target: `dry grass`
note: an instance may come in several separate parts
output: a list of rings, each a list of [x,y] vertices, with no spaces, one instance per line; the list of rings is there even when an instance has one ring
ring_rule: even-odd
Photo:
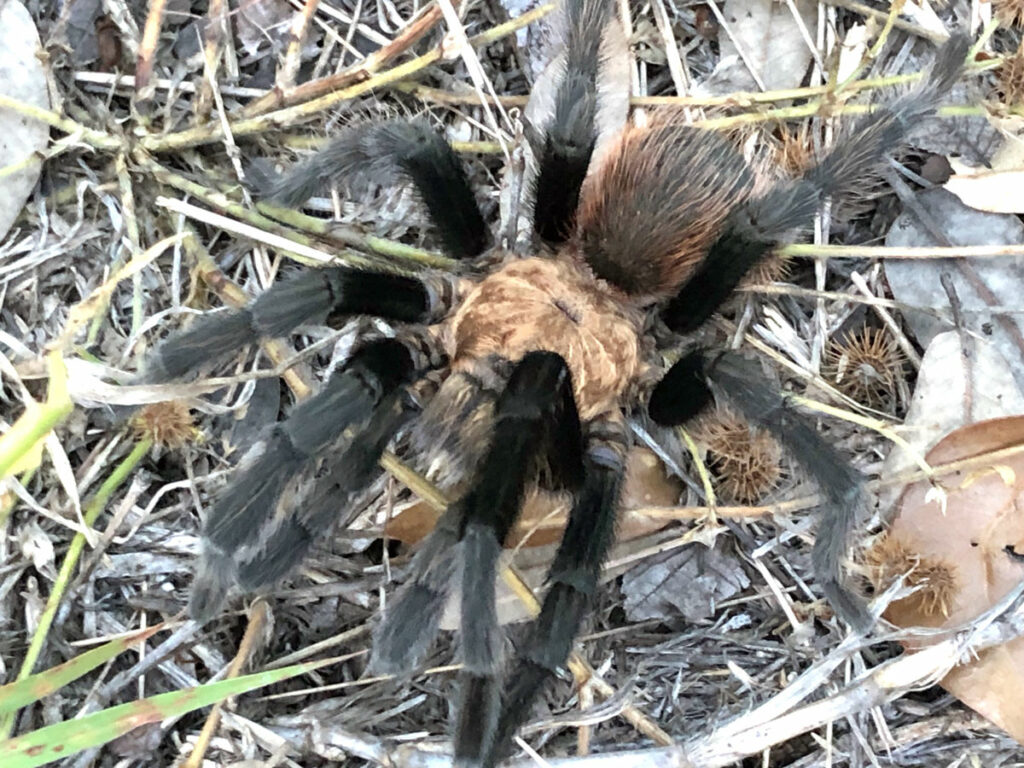
[[[514,136],[509,108],[529,90],[523,69],[538,50],[519,46],[494,5],[475,5],[458,34],[484,35],[469,47],[441,49],[441,7],[430,5],[400,32],[392,24],[412,15],[408,3],[362,4],[358,20],[307,0],[295,43],[286,43],[291,14],[226,35],[226,2],[192,3],[194,16],[111,16],[126,57],[138,53],[137,81],[98,71],[111,61],[111,23],[100,24],[105,52],[97,65],[87,55],[96,28],[55,12],[56,3],[33,3],[63,107],[53,135],[76,137],[46,164],[41,188],[0,250],[0,317],[4,422],[14,422],[28,398],[45,399],[47,345],[54,344],[75,364],[69,382],[76,409],[54,413],[58,427],[43,463],[0,492],[0,661],[9,680],[23,669],[49,667],[112,635],[181,617],[192,575],[199,517],[245,442],[315,386],[346,346],[332,343],[356,330],[318,328],[264,350],[283,376],[250,377],[252,355],[241,351],[223,373],[227,387],[172,386],[156,391],[116,388],[153,342],[194,312],[245,300],[300,263],[338,257],[353,265],[445,266],[406,192],[382,190],[371,201],[335,201],[336,224],[297,214],[282,222],[251,205],[241,183],[249,160],[259,155],[291,164],[294,144],[326,134],[353,113],[430,113],[460,144],[493,221],[504,149]],[[753,585],[698,625],[676,616],[634,624],[623,614],[618,584],[608,581],[579,652],[598,673],[579,694],[566,678],[547,694],[525,739],[546,756],[575,755],[579,743],[596,752],[622,752],[629,765],[934,766],[957,762],[1009,765],[1021,747],[934,688],[908,693],[938,669],[893,688],[876,670],[899,653],[895,643],[844,640],[844,630],[816,600],[805,514],[793,519],[730,524],[738,561]],[[367,506],[321,544],[302,572],[254,606],[250,623],[243,603],[203,628],[188,622],[22,712],[5,726],[18,734],[102,707],[206,681],[338,654],[338,663],[226,705],[202,736],[205,712],[147,725],[108,745],[61,761],[67,766],[175,765],[203,742],[207,765],[319,766],[324,765],[443,765],[454,684],[448,640],[431,654],[428,670],[401,681],[364,676],[370,626],[402,565],[376,543],[384,512],[411,493],[390,476],[367,493]],[[632,7],[631,25],[650,54],[635,62],[649,96],[673,95],[681,49],[691,76],[709,72],[715,63],[705,10],[660,3]],[[827,332],[862,299],[842,271],[835,275],[843,299],[815,307],[822,280],[799,262],[782,277],[795,291],[763,297],[818,350],[828,348]],[[686,98],[676,105],[753,126],[765,119],[764,103],[821,96],[817,87],[742,100]],[[888,446],[873,432],[834,421],[830,438],[868,472]],[[818,373],[780,337],[771,345],[789,384],[801,388]],[[1020,629],[998,621],[983,634],[957,637],[937,666]],[[674,528],[641,542],[641,558],[706,536]],[[790,477],[775,494],[802,498],[812,489]],[[175,406],[150,406],[132,422],[128,405],[179,397]],[[855,225],[834,232],[833,243],[870,239]],[[302,61],[303,40],[323,43],[320,57]],[[690,475],[683,452],[669,444],[665,455]],[[771,113],[778,117],[816,114],[800,104]],[[752,342],[741,305],[734,335]],[[834,22],[844,29],[861,16],[841,9]],[[276,67],[266,41],[278,40],[284,61]],[[161,238],[174,235],[165,250],[138,257]],[[266,245],[271,235],[289,239],[289,249]],[[914,24],[901,21],[890,34],[903,38]],[[124,13],[137,4],[114,0],[106,5]],[[703,504],[695,490],[679,503]],[[842,687],[867,667],[877,672]],[[196,45],[205,28],[206,60]]]

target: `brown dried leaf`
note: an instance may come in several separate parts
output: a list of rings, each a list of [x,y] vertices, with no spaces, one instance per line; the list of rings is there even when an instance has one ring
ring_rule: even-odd
[[[910,572],[905,583],[919,587],[916,593],[891,604],[885,616],[896,625],[950,628],[965,624],[987,610],[1024,579],[1024,564],[1010,556],[1024,540],[1024,454],[1019,454],[979,470],[963,471],[945,477],[942,482],[948,493],[945,513],[927,481],[914,484],[905,489],[896,517],[880,555],[877,547],[874,561],[884,571]],[[940,682],[943,687],[1024,743],[1024,703],[1018,694],[1024,682],[1024,639],[1019,639],[982,653],[974,662],[957,667]],[[926,459],[934,465],[982,455],[1024,443],[1024,416],[1012,416],[971,424],[948,435],[929,452]]]
[[[667,476],[661,463],[651,451],[643,448],[633,448],[629,455],[626,480],[621,499],[617,532],[619,541],[630,540],[664,527],[665,520],[651,519],[637,510],[642,508],[675,506],[682,490],[678,481]],[[567,494],[557,494],[535,489],[527,495],[522,513],[505,546],[512,547],[539,547],[559,541],[566,522],[571,500]],[[440,514],[424,501],[418,501],[404,509],[387,523],[386,532],[389,537],[410,544],[416,544],[432,530]]]
[[[715,606],[748,588],[750,581],[734,553],[727,551],[719,539],[712,547],[689,546],[649,559],[626,572],[622,581],[622,591],[625,599],[623,607],[630,621],[641,621],[681,615],[688,623],[706,620],[714,615]]]

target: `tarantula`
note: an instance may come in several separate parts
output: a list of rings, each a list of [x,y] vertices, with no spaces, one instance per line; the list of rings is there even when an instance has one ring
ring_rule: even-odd
[[[625,416],[643,412],[658,425],[685,424],[718,395],[771,432],[818,483],[823,501],[813,560],[823,590],[840,616],[861,630],[872,622],[863,600],[843,586],[840,567],[850,529],[865,501],[861,476],[738,356],[691,349],[665,372],[653,328],[686,334],[698,328],[728,299],[745,275],[781,241],[806,226],[825,199],[847,197],[874,174],[914,123],[929,115],[961,71],[968,43],[957,35],[940,52],[929,77],[916,90],[864,116],[848,135],[804,174],[757,192],[754,173],[726,138],[657,115],[642,127],[626,127],[623,109],[614,137],[600,134],[615,106],[601,79],[621,47],[621,31],[609,0],[565,0],[565,51],[550,76],[550,117],[528,131],[538,170],[532,183],[534,248],[526,255],[495,248],[459,160],[444,139],[419,123],[396,121],[355,126],[273,184],[271,198],[298,206],[325,183],[396,174],[416,189],[447,253],[467,264],[462,274],[366,272],[341,266],[308,271],[271,287],[246,309],[210,314],[160,345],[147,364],[150,382],[179,378],[210,358],[334,314],[382,317],[397,328],[393,337],[366,337],[317,395],[297,406],[244,456],[232,482],[217,498],[204,521],[201,553],[189,608],[196,619],[214,615],[232,585],[254,591],[286,575],[357,493],[379,476],[378,459],[399,431],[407,437],[408,459],[456,499],[411,562],[411,574],[375,632],[373,666],[382,672],[412,670],[438,632],[441,609],[455,578],[461,579],[461,704],[454,745],[458,763],[491,766],[502,757],[541,687],[564,664],[592,598],[614,533],[617,502],[630,440]],[[518,653],[503,696],[500,681],[503,645],[496,616],[494,583],[502,544],[517,518],[526,489],[532,484],[570,492],[574,499],[539,616]],[[428,371],[440,371],[441,386],[422,409],[410,394]]]

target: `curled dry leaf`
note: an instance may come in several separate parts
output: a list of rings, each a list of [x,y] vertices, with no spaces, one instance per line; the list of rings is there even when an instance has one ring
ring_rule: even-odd
[[[892,529],[869,557],[883,588],[895,577],[904,576],[904,585],[916,587],[912,594],[891,604],[884,617],[901,627],[957,628],[984,613],[1024,579],[1024,562],[1013,553],[1024,554],[1024,451],[985,466],[945,476],[941,481],[948,494],[945,513],[927,481],[918,482],[905,488]],[[1024,638],[1020,638],[984,652],[976,659],[951,670],[940,685],[1024,743],[1024,703],[1019,695],[1024,682]],[[1024,415],[982,421],[954,431],[938,443],[927,455],[928,462],[935,465],[984,455],[1024,443]]]

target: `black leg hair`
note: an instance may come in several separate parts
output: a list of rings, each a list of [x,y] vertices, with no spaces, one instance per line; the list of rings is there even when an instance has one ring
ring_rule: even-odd
[[[460,504],[454,501],[445,511],[430,534],[420,546],[408,568],[408,578],[389,603],[375,629],[369,668],[376,674],[403,675],[416,668],[436,637],[454,574],[462,516]],[[507,382],[509,364],[505,361],[492,361],[496,368],[506,369],[504,374],[487,364],[487,381],[468,371],[457,372],[447,379],[438,396],[447,407],[442,418],[434,409],[440,400],[433,400],[410,436],[410,449],[413,454],[426,455],[439,448],[450,465],[455,454],[461,455],[474,464],[473,454],[460,432],[461,421],[478,419],[480,412],[492,412]],[[454,383],[456,389],[463,390],[464,397],[451,398],[444,388]],[[455,476],[461,482],[462,472],[456,470]]]
[[[526,484],[539,468],[546,463],[558,485],[574,490],[582,480],[582,440],[569,371],[561,356],[550,352],[530,352],[517,363],[496,406],[492,441],[478,468],[471,488],[459,503],[462,514],[460,541],[463,549],[461,646],[464,667],[473,674],[492,675],[498,666],[500,637],[496,613],[494,583],[498,558],[502,545],[520,512]]]
[[[204,315],[189,328],[170,337],[160,344],[143,366],[145,380],[150,383],[165,382],[182,376],[217,358],[233,352],[264,337],[278,337],[288,334],[304,323],[323,323],[331,313],[371,315],[400,322],[421,323],[440,319],[446,313],[451,300],[451,284],[443,275],[419,278],[387,273],[356,270],[347,266],[308,270],[275,284],[257,298],[249,307]]]
[[[659,382],[653,391],[648,404],[648,414],[658,425],[673,426],[685,424],[700,413],[711,402],[713,395],[707,384],[705,375],[706,361],[702,350],[693,350],[674,364]]]
[[[742,279],[787,233],[807,225],[825,197],[832,196],[839,200],[854,193],[876,176],[888,154],[905,142],[911,129],[934,112],[937,105],[961,73],[969,47],[968,37],[959,34],[953,36],[939,51],[929,76],[922,86],[886,106],[880,106],[858,121],[849,135],[841,139],[819,164],[794,181],[779,184],[763,196],[746,202],[727,218],[722,233],[694,274],[664,310],[663,316],[669,327],[680,333],[688,333],[700,327],[734,291]]]
[[[462,704],[456,740],[456,758],[474,759],[486,749],[499,716],[496,676],[500,660],[500,636],[496,612],[494,586],[501,547],[520,511],[526,483],[543,469],[555,485],[574,490],[583,482],[582,437],[569,371],[562,357],[550,352],[531,352],[515,365],[495,408],[493,434],[488,448],[476,469],[470,490],[445,513],[412,563],[413,576],[389,608],[375,635],[372,669],[379,672],[405,672],[417,663],[437,633],[438,620],[458,560],[462,563],[462,622],[460,639],[465,673],[461,676]],[[462,552],[455,558],[456,543]]]
[[[354,436],[346,448],[337,457],[330,457],[331,467],[324,476],[316,480],[308,497],[298,501],[298,508],[290,504],[292,517],[281,519],[266,547],[247,560],[238,562],[238,584],[244,591],[252,591],[275,582],[289,573],[304,557],[316,539],[322,536],[357,493],[368,487],[382,472],[379,461],[388,443],[415,412],[401,388],[388,393],[378,404],[365,428]]]
[[[357,179],[381,182],[395,175],[413,184],[439,233],[447,253],[457,258],[473,257],[485,251],[489,240],[488,231],[460,159],[442,135],[421,122],[392,121],[360,124],[348,128],[319,151],[270,184],[265,195],[274,201],[295,208],[331,182],[344,187]]]
[[[396,389],[415,378],[417,366],[408,346],[398,340],[384,339],[363,344],[352,356],[344,368],[334,374],[319,393],[297,406],[286,420],[277,424],[246,454],[230,486],[218,495],[205,519],[202,532],[203,549],[190,601],[190,613],[196,619],[207,619],[217,611],[230,585],[237,581],[248,587],[269,583],[283,565],[272,561],[273,556],[286,554],[289,567],[300,559],[312,541],[309,528],[324,521],[332,508],[324,496],[334,483],[342,483],[346,491],[356,490],[355,485],[369,482],[374,475],[366,470],[366,462],[384,448],[391,428],[396,428],[402,419],[396,409]],[[292,515],[299,514],[278,502],[289,483],[325,448],[348,431],[353,435],[344,458],[354,466],[334,470],[313,494],[306,525]],[[284,537],[275,542],[277,533]]]
[[[418,665],[437,635],[445,601],[450,591],[455,569],[455,552],[458,542],[461,515],[457,504],[453,504],[441,517],[414,557],[410,566],[411,577],[392,600],[374,633],[371,658],[369,668],[375,674],[403,675],[408,673]]]
[[[547,463],[555,484],[576,491],[584,481],[583,441],[568,368],[561,357],[551,352],[534,352],[525,356],[514,368],[507,385],[497,403],[493,441],[478,470],[473,486],[463,499],[462,560],[461,647],[464,672],[460,674],[460,711],[455,738],[455,763],[474,766],[490,750],[500,713],[499,681],[501,636],[496,611],[494,586],[501,547],[520,512],[525,485],[539,461]]]
[[[673,366],[652,393],[648,414],[657,422],[668,427],[684,423],[710,401],[711,387],[718,391],[749,421],[768,430],[816,482],[822,495],[821,518],[812,558],[819,584],[836,613],[858,631],[869,630],[873,620],[862,599],[843,587],[842,566],[850,535],[866,506],[863,476],[842,457],[784,397],[761,381],[762,377],[756,367],[735,354],[728,353],[709,361],[699,352],[692,352]]]
[[[597,138],[598,86],[602,39],[611,8],[610,0],[569,0],[565,6],[567,34],[565,50],[565,71],[555,96],[555,116],[543,137],[542,144],[537,150],[540,171],[535,184],[534,230],[542,240],[555,244],[564,242],[572,232],[581,186],[586,175]]]
[[[542,608],[518,654],[505,688],[499,720],[492,739],[482,745],[477,763],[485,768],[493,766],[508,753],[513,736],[528,717],[531,707],[547,683],[566,662],[583,619],[589,611],[596,591],[602,567],[613,540],[620,488],[625,469],[626,437],[621,426],[605,421],[591,426],[584,458],[584,482],[570,513],[568,523],[555,558],[547,577],[550,586],[542,604]]]

